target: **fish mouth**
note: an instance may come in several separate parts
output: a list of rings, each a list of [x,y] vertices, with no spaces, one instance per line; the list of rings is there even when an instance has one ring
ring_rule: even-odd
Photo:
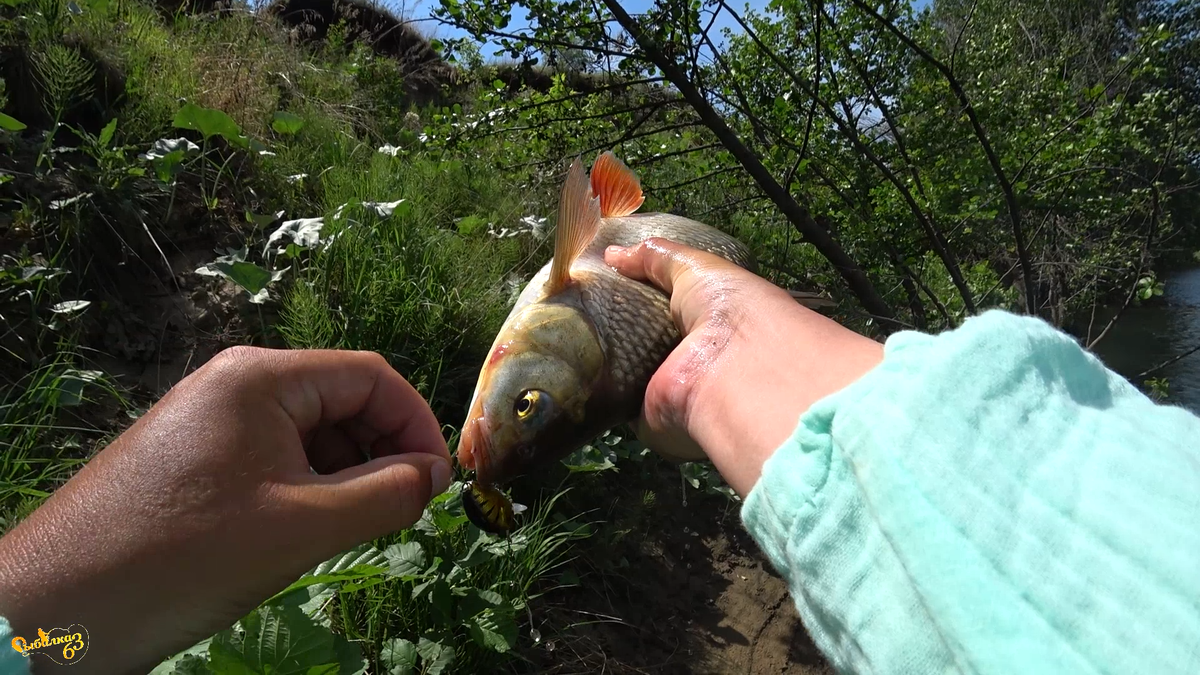
[[[490,459],[490,429],[485,415],[481,413],[473,416],[468,419],[461,434],[457,451],[457,456],[459,464],[466,469],[475,471],[475,480],[484,485],[491,485],[488,479]]]

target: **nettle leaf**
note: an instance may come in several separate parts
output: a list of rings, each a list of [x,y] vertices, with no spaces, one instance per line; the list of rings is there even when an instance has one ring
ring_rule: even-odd
[[[415,672],[418,659],[417,646],[407,640],[398,638],[390,641],[383,646],[380,656],[383,663],[388,669],[389,675],[409,675]]]
[[[485,611],[501,608],[511,609],[511,605],[498,593],[494,591],[469,588],[459,600],[457,609],[460,620],[465,621]]]
[[[421,637],[417,645],[417,651],[426,665],[425,672],[429,675],[439,675],[447,670],[454,661],[455,653],[453,647],[441,640],[432,640],[426,637]]]
[[[473,640],[479,645],[497,652],[504,653],[510,650],[515,646],[517,638],[517,626],[514,618],[510,612],[500,610],[488,609],[475,616],[467,621],[468,630]]]
[[[395,544],[384,550],[383,554],[389,564],[388,575],[409,579],[420,577],[423,573],[426,565],[426,555],[420,543],[415,541]]]
[[[279,675],[290,675],[337,672],[339,665],[333,634],[295,607],[284,605],[263,605],[240,620],[241,631],[226,631],[214,638],[210,648],[213,670],[219,673],[249,673]]]
[[[149,675],[197,675],[209,673],[208,665],[208,652],[213,638],[208,638],[173,656],[166,659],[150,671]]]
[[[280,134],[287,135],[291,135],[297,133],[304,125],[304,120],[299,116],[286,111],[278,111],[274,114],[271,126],[273,130]]]
[[[468,532],[468,548],[467,553],[456,562],[460,567],[465,568],[474,567],[486,562],[494,557],[487,548],[489,544],[493,543],[493,539],[477,528],[471,528]]]
[[[189,102],[182,107],[173,120],[173,127],[199,131],[206,139],[215,136],[220,136],[232,144],[245,148],[249,142],[242,136],[242,130],[224,111],[201,107]]]
[[[15,132],[23,130],[27,127],[25,124],[14,118],[3,113],[0,113],[0,129],[10,132]]]

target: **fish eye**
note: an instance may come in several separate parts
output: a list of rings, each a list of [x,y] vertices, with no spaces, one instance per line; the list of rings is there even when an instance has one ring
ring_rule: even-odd
[[[515,410],[519,418],[524,419],[534,412],[540,397],[540,393],[536,390],[528,390],[516,401]]]

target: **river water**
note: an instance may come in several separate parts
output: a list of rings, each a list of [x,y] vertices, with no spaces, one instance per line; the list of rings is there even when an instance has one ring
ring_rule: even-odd
[[[1137,375],[1179,354],[1200,345],[1200,267],[1174,273],[1165,279],[1163,301],[1148,305],[1128,307],[1107,336],[1095,347],[1094,352],[1112,369],[1136,384],[1141,384]],[[1167,403],[1181,406],[1200,414],[1200,352],[1196,352],[1148,376],[1166,378],[1169,383]],[[1098,315],[1095,330],[1100,330],[1105,324]]]

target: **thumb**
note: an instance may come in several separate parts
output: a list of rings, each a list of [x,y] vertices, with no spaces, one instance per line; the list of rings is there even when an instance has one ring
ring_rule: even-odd
[[[428,453],[417,452],[380,457],[333,474],[311,476],[301,499],[311,509],[310,520],[329,539],[345,549],[409,527],[415,524],[432,498],[444,492],[451,483],[451,466],[444,458]]]

